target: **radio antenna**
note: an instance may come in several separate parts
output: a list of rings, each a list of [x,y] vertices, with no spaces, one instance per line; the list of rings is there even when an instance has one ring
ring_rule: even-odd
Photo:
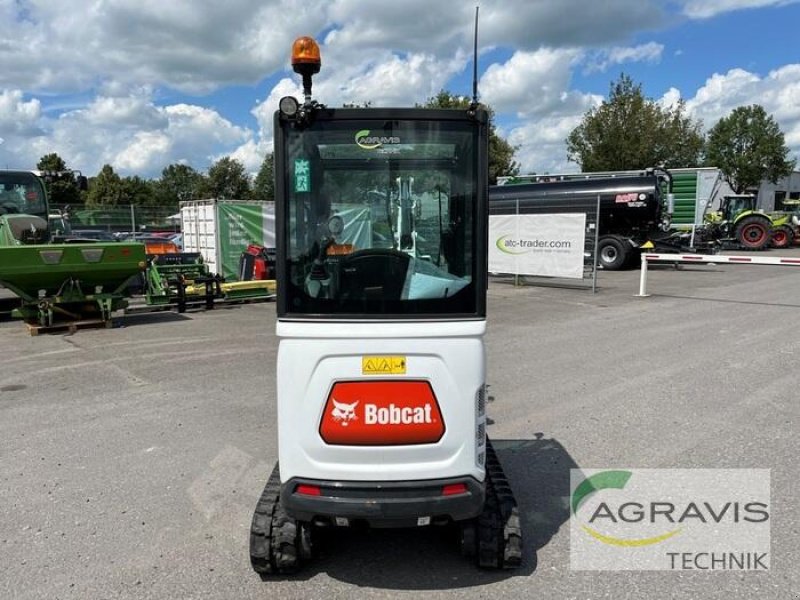
[[[473,69],[473,90],[472,105],[477,107],[478,101],[478,28],[479,6],[476,6],[475,16],[474,39]]]

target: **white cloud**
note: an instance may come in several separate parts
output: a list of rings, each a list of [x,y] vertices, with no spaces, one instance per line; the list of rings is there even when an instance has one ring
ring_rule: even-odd
[[[335,66],[336,57],[378,60],[373,51],[406,52],[446,63],[458,54],[465,62],[471,54],[474,6],[469,4],[407,0],[403,2],[366,2],[362,0],[306,0],[301,4],[287,0],[229,0],[225,2],[182,0],[111,0],[103,2],[80,0],[4,0],[0,5],[0,40],[0,58],[5,66],[0,73],[0,84],[32,91],[79,91],[109,82],[124,82],[127,86],[151,85],[202,93],[233,83],[254,83],[284,68],[291,41],[301,34],[323,34]],[[660,0],[622,0],[588,3],[583,0],[561,0],[557,2],[509,0],[502,2],[485,2],[481,9],[480,41],[483,48],[500,46],[532,49],[541,44],[562,47],[584,44],[603,44],[626,38],[647,23],[657,23],[663,15]],[[352,61],[337,63],[340,69]]]
[[[385,51],[379,54],[365,57],[358,61],[340,65],[339,69],[315,84],[315,96],[325,99],[325,103],[335,105],[371,102],[373,106],[394,106],[413,105],[424,101],[437,93],[462,66],[458,61],[439,60],[433,55],[421,53],[410,53],[402,57]]]
[[[565,101],[564,93],[568,93],[571,76],[571,70],[575,62],[581,55],[580,51],[573,49],[564,50],[544,48],[533,52],[517,51],[505,64],[494,64],[489,66],[481,78],[479,85],[482,99],[498,112],[516,112],[521,115],[544,113],[558,110]]]
[[[775,118],[785,135],[786,142],[795,156],[800,157],[800,100],[800,64],[791,64],[771,72],[764,78],[741,69],[733,69],[724,74],[715,74],[707,80],[704,86],[699,89],[693,98],[687,99],[686,108],[694,118],[702,119],[706,128],[712,127],[719,119],[728,115],[735,107],[754,104],[759,104],[771,115]]]
[[[258,122],[259,128],[259,138],[263,140],[271,139],[273,134],[273,121],[275,110],[277,109],[280,99],[286,96],[292,96],[302,102],[302,89],[297,80],[286,78],[279,81],[272,89],[267,98],[256,106],[251,112]]]
[[[41,104],[38,99],[25,100],[22,90],[2,90],[0,94],[0,136],[21,135],[35,135],[39,133],[37,122],[41,116]]]
[[[795,3],[799,0],[686,0],[683,9],[684,14],[693,19],[705,19],[713,17],[723,13],[739,10],[748,9],[770,7],[779,7]]]
[[[572,68],[582,56],[581,52],[574,49],[559,50],[549,49],[541,49],[531,53],[517,52],[506,63],[491,65],[486,71],[480,82],[482,98],[498,112],[515,112],[519,118],[542,117],[569,117],[576,114],[581,114],[598,103],[602,97],[570,89]]]
[[[677,106],[679,102],[682,98],[680,91],[675,87],[671,87],[662,97],[662,98],[658,100],[658,104],[665,109],[671,109]]]
[[[267,154],[272,153],[272,141],[267,142],[250,139],[233,151],[223,155],[214,156],[214,162],[223,156],[227,156],[242,163],[246,170],[251,176],[255,176],[258,172]]]
[[[123,128],[130,127],[137,129],[150,129],[164,127],[167,123],[166,117],[152,102],[147,92],[136,92],[130,96],[99,96],[92,101],[86,109],[80,109],[76,112],[81,113],[89,124],[95,127]]]
[[[162,131],[145,131],[136,133],[133,141],[129,144],[113,159],[112,164],[121,172],[132,172],[137,173],[151,170],[155,166],[168,164],[169,152],[172,146],[172,140]]]
[[[557,117],[545,117],[532,121],[524,122],[510,131],[507,140],[513,145],[518,147],[515,158],[520,165],[520,173],[526,174],[535,173],[541,174],[548,173],[567,173],[580,171],[579,165],[567,161],[566,145],[564,141],[571,131],[579,125],[583,115],[579,113]]]
[[[564,139],[578,125],[585,112],[602,101],[602,97],[570,89],[572,68],[583,55],[580,51],[573,49],[546,49],[529,52],[518,51],[505,63],[490,66],[480,80],[481,98],[499,113],[514,113],[516,118],[507,123],[501,132],[513,146],[518,147],[515,157],[523,173],[566,172],[577,170],[577,166],[567,162]]]
[[[718,119],[726,115],[737,106],[750,104],[757,101],[756,92],[762,82],[758,76],[742,69],[733,69],[725,74],[713,74],[706,82],[704,86],[697,90],[695,96],[687,101],[687,109],[696,118],[701,118],[708,127],[712,126]]]
[[[189,104],[156,106],[149,95],[139,91],[130,96],[98,97],[86,107],[65,112],[53,120],[38,113],[38,104],[22,104],[37,117],[30,122],[40,129],[38,137],[23,136],[19,132],[1,133],[6,140],[0,147],[0,164],[9,164],[22,168],[32,168],[43,154],[57,152],[71,167],[93,175],[106,163],[111,164],[119,173],[155,177],[166,165],[178,162],[189,164],[199,170],[205,170],[216,155],[233,152],[253,137],[253,132],[232,123],[213,110]],[[0,112],[3,105],[5,96],[0,96]]]
[[[437,52],[440,56],[454,53],[459,46],[471,46],[473,29],[474,5],[468,3],[434,2],[427,0],[405,0],[401,2],[365,2],[361,0],[336,0],[329,5],[329,21],[336,26],[325,39],[326,46],[343,48],[352,48],[366,55],[372,49],[400,49],[421,54]]]
[[[609,2],[578,0],[539,1],[521,0],[514,2],[495,2],[481,7],[480,29],[485,43],[491,45],[507,45],[528,49],[541,45],[563,47],[602,45],[626,40],[631,34],[647,28],[652,24],[663,22],[664,16],[661,2],[646,0],[616,0]]]
[[[0,86],[13,82],[27,89],[57,91],[81,90],[107,80],[122,81],[132,85],[164,85],[191,92],[205,92],[229,83],[254,83],[283,66],[292,40],[307,31],[319,32],[327,23],[324,0],[304,0],[301,8],[287,0],[228,0],[224,2],[198,2],[190,0],[120,0],[88,3],[84,0],[29,0],[13,2],[6,0],[0,9],[0,39],[9,40],[0,46],[4,67],[0,75]]]
[[[653,64],[659,63],[662,57],[664,46],[661,44],[653,42],[632,47],[615,47],[598,51],[596,57],[591,60],[587,67],[587,71],[591,72],[596,71],[604,72],[609,68],[615,65],[636,62],[645,62]]]

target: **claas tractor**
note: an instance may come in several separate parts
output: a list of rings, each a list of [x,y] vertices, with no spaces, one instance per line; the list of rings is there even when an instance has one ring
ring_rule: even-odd
[[[783,210],[774,212],[770,215],[773,221],[774,226],[771,243],[774,248],[784,248],[791,247],[800,236],[800,200],[783,200]]]
[[[704,218],[705,230],[713,237],[722,241],[729,240],[734,241],[743,248],[749,250],[760,250],[765,248],[771,241],[775,224],[769,215],[756,209],[756,197],[751,195],[730,195],[724,197],[719,210],[707,213]]]
[[[485,351],[488,217],[488,112],[476,102],[464,109],[383,108],[328,108],[311,99],[311,78],[320,68],[319,48],[312,38],[299,38],[293,48],[292,65],[303,77],[305,101],[283,97],[274,118],[276,171],[277,362],[278,461],[258,501],[252,521],[249,546],[252,568],[264,578],[296,571],[314,555],[316,532],[325,528],[343,533],[349,528],[365,526],[380,528],[449,526],[459,531],[461,551],[485,568],[511,568],[522,563],[522,534],[516,501],[487,433],[486,355]]]

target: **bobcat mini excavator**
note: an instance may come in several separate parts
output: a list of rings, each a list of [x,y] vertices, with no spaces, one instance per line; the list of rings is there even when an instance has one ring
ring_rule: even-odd
[[[319,46],[306,36],[293,43],[292,65],[303,78],[305,101],[284,97],[275,116],[277,276],[277,397],[279,460],[256,506],[249,535],[252,568],[263,577],[297,571],[313,554],[313,532],[320,527],[419,527],[449,524],[460,528],[461,551],[485,568],[511,568],[521,564],[522,546],[520,520],[515,499],[486,433],[485,349],[487,268],[488,114],[476,101],[467,109],[328,108],[311,99],[311,77],[320,70]]]

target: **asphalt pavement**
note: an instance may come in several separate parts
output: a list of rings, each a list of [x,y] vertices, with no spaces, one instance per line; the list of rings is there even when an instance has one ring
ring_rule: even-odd
[[[400,531],[338,531],[321,541],[319,558],[298,575],[263,582],[250,570],[247,543],[253,507],[277,457],[275,378],[276,348],[274,303],[251,304],[183,314],[163,313],[121,316],[113,329],[31,337],[19,321],[0,325],[0,598],[185,598],[242,599],[446,597],[481,598],[800,598],[800,498],[798,379],[800,304],[800,268],[733,265],[651,266],[648,298],[638,298],[638,271],[599,273],[599,291],[493,280],[489,291],[489,429],[522,510],[526,546],[523,567],[512,572],[479,571],[461,556],[449,529],[430,528]],[[591,572],[570,570],[568,509],[570,468],[771,468],[771,569],[767,572]],[[798,248],[780,254],[800,256]]]

